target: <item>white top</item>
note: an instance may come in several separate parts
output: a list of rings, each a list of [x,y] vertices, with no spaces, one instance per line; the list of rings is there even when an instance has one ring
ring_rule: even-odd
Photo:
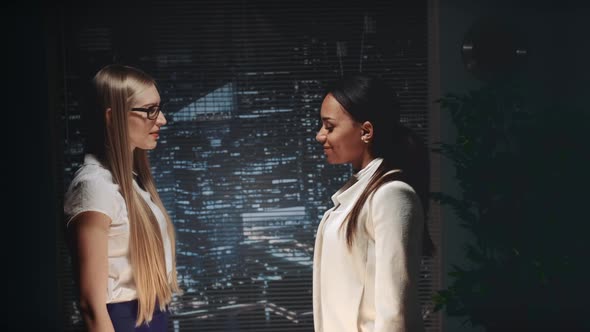
[[[129,236],[129,219],[125,200],[118,190],[119,186],[114,183],[110,171],[102,166],[98,160],[93,155],[87,154],[84,159],[84,164],[76,173],[65,196],[64,210],[68,226],[73,218],[82,212],[93,211],[103,213],[111,219],[108,235],[108,260],[109,272],[107,290],[107,303],[113,303],[133,300],[137,298],[136,289],[128,256]],[[167,274],[170,276],[172,271],[171,245],[167,231],[167,225],[163,213],[151,199],[150,194],[144,190],[133,179],[133,187],[147,203],[156,217],[162,233]]]
[[[357,229],[352,248],[348,248],[346,241],[346,225],[341,226],[360,195],[383,160],[378,157],[356,174],[338,191],[332,197],[335,206],[326,212],[318,228],[314,255],[313,298],[315,332],[322,332],[422,332],[423,328],[420,305],[417,290],[421,257],[422,235],[424,219],[420,202],[414,190],[406,182],[392,181],[383,185],[368,199],[359,216]]]

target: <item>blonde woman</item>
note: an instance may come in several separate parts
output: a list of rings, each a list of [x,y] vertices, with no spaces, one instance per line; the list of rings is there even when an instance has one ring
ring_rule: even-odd
[[[394,92],[380,79],[361,74],[341,79],[327,93],[321,106],[320,114],[322,125],[315,138],[323,147],[327,162],[331,164],[351,164],[354,173],[346,184],[332,196],[334,206],[326,212],[317,230],[313,268],[313,307],[315,332],[419,332],[424,331],[418,294],[419,272],[422,255],[432,255],[434,248],[425,223],[429,177],[428,152],[417,135],[400,124],[399,109]]]
[[[89,125],[84,163],[76,173],[65,196],[64,210],[67,217],[67,227],[74,250],[82,315],[89,331],[166,331],[168,317],[167,306],[171,301],[173,293],[179,292],[176,276],[174,228],[156,190],[146,152],[156,147],[161,127],[167,123],[161,109],[161,99],[154,79],[139,69],[121,65],[108,65],[100,70],[93,79],[96,107],[87,110],[83,117]]]

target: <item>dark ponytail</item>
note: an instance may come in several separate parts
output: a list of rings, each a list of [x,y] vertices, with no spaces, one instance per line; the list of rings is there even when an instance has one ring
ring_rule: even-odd
[[[380,79],[361,74],[345,78],[339,81],[328,91],[356,121],[361,123],[367,121],[373,124],[374,131],[371,151],[372,157],[383,158],[383,161],[356,202],[347,218],[346,227],[346,238],[348,246],[352,245],[354,239],[360,213],[368,198],[379,188],[386,183],[393,181],[403,181],[412,187],[419,197],[425,219],[423,230],[422,255],[430,257],[434,256],[435,248],[428,229],[428,223],[430,168],[428,150],[422,138],[409,128],[404,126],[400,123],[399,104],[393,90]],[[400,172],[385,174],[392,170],[400,170]]]

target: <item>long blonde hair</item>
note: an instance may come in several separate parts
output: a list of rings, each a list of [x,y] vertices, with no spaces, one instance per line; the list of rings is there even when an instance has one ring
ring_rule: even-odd
[[[133,275],[137,291],[138,309],[136,325],[151,321],[157,303],[162,311],[170,302],[174,292],[180,292],[177,281],[176,268],[175,235],[173,224],[159,196],[152,176],[146,151],[138,148],[131,153],[129,147],[128,120],[128,112],[137,94],[146,89],[156,85],[155,80],[141,70],[132,67],[120,65],[110,65],[101,69],[95,76],[93,80],[96,96],[97,107],[90,117],[91,124],[88,128],[90,132],[87,143],[88,152],[95,154],[111,172],[115,183],[119,185],[119,190],[126,203],[130,223],[129,258],[133,268]],[[139,182],[150,195],[153,201],[160,209],[165,216],[172,254],[172,274],[167,276],[162,235],[155,215],[144,200],[133,187],[133,171],[137,174]],[[106,121],[106,109],[111,109],[110,120]]]

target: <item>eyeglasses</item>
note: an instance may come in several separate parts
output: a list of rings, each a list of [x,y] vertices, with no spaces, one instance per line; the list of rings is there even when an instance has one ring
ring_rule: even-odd
[[[158,116],[162,109],[162,107],[158,105],[155,105],[148,108],[133,108],[130,110],[135,111],[144,112],[147,114],[147,118],[151,120],[153,120],[157,119]]]

